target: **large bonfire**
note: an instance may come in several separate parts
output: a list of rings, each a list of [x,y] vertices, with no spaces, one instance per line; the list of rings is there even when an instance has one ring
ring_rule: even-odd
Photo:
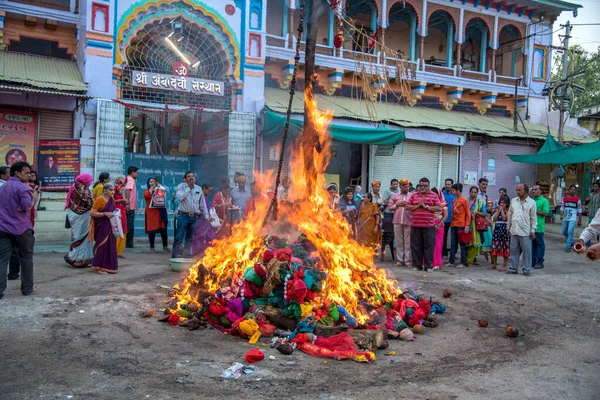
[[[329,161],[331,138],[327,131],[332,115],[318,111],[312,90],[307,87],[305,91],[305,105],[311,123],[297,139],[290,157],[293,188],[289,201],[280,204],[278,220],[262,225],[269,208],[269,201],[258,202],[253,214],[234,226],[229,237],[215,241],[181,283],[169,293],[175,298],[169,303],[170,321],[193,327],[206,323],[212,324],[219,330],[257,340],[261,334],[271,334],[276,326],[310,334],[316,326],[334,329],[341,325],[344,329],[332,331],[332,335],[348,328],[377,328],[400,331],[407,327],[409,317],[417,315],[411,326],[422,323],[429,312],[429,301],[424,312],[414,299],[402,296],[396,281],[388,278],[385,270],[377,267],[374,261],[375,252],[373,248],[363,246],[351,237],[348,223],[339,213],[330,208],[324,173]],[[259,189],[268,190],[260,185],[272,181],[273,172],[257,178]],[[352,355],[347,357],[336,354],[336,358],[357,358]]]

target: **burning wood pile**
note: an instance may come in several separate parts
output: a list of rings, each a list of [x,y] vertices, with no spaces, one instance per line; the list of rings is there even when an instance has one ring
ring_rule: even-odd
[[[280,204],[279,219],[262,226],[269,206],[267,201],[257,203],[255,212],[233,228],[231,236],[214,242],[184,280],[168,294],[173,297],[168,304],[166,321],[193,329],[210,324],[222,332],[248,339],[250,343],[256,343],[262,337],[276,335],[282,338],[276,344],[279,351],[287,355],[297,348],[314,356],[370,362],[375,359],[374,350],[387,347],[389,338],[413,339],[413,333],[422,333],[426,327],[436,327],[437,322],[433,315],[445,311],[445,306],[438,302],[412,297],[398,288],[398,283],[388,277],[385,270],[374,264],[375,249],[360,245],[351,237],[348,224],[341,214],[329,207],[324,174],[329,158],[330,137],[325,133],[331,116],[318,111],[310,90],[305,90],[307,108],[314,129],[307,129],[299,139],[291,158],[291,168],[294,185],[288,202]],[[257,181],[270,181],[266,176]],[[314,147],[305,143],[319,143]]]

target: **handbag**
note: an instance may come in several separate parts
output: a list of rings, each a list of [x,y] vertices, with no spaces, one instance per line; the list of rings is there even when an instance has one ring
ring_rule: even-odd
[[[489,226],[489,222],[487,218],[486,217],[481,215],[477,215],[476,217],[475,215],[475,226],[477,231],[487,231]]]
[[[216,228],[220,227],[221,223],[221,222],[218,216],[214,207],[212,208],[210,208],[209,213],[210,218],[214,219],[213,220],[211,223],[212,228]]]
[[[473,236],[472,231],[467,232],[464,230],[458,232],[458,239],[461,244],[468,244],[472,242],[473,238]]]

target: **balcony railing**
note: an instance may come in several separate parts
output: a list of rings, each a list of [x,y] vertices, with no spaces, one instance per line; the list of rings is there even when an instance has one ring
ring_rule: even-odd
[[[78,12],[79,0],[10,0],[11,2],[30,5],[40,7],[52,9],[62,11],[71,12],[77,14]]]
[[[521,77],[496,76],[491,70],[483,73],[478,71],[466,70],[457,65],[453,67],[448,67],[428,64],[426,60],[420,60],[414,61],[402,60],[412,71],[466,79],[474,81],[495,83],[500,84],[514,86],[516,80]],[[381,52],[371,53],[358,52],[342,48],[338,49],[332,46],[322,45],[318,44],[315,51],[319,55],[346,60],[368,63],[367,68],[371,65],[377,68],[392,68],[391,74],[394,75],[395,64],[403,58],[398,58],[390,57]],[[291,50],[294,50],[296,41],[295,37],[288,38],[267,34],[266,39],[267,46]],[[301,51],[305,51],[305,43],[301,42]],[[524,80],[521,80],[520,84],[521,88],[526,86]],[[406,79],[414,80],[414,77],[409,76],[405,76]]]

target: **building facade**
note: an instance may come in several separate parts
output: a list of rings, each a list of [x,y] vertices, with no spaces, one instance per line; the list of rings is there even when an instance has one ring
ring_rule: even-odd
[[[223,176],[232,176],[234,171],[263,172],[277,166],[281,134],[263,135],[264,110],[284,114],[296,47],[304,48],[296,33],[300,19],[299,0],[0,0],[0,110],[27,139],[16,145],[10,157],[30,160],[41,170],[56,147],[71,148],[71,167],[58,168],[60,176],[107,171],[114,177],[123,174],[127,164],[140,167],[139,189],[143,189],[147,178],[157,176],[168,189],[180,182],[183,171],[196,170],[199,181],[218,185]],[[508,3],[497,0],[358,0],[321,1],[324,12],[318,22],[316,91],[320,106],[334,110],[334,124],[368,128],[387,126],[405,132],[403,143],[361,140],[360,132],[353,138],[334,138],[329,178],[342,186],[403,176],[415,181],[426,175],[438,186],[447,177],[462,181],[467,171],[480,177],[494,173],[487,160],[494,159],[498,172],[513,168],[503,153],[535,152],[546,133],[546,127],[538,125],[546,103],[540,95],[550,72],[553,20],[563,11],[576,13],[579,6],[557,0],[518,0]],[[512,129],[515,109],[531,119]],[[60,184],[46,193],[50,209],[52,197],[60,201]],[[303,103],[300,97],[293,110],[296,117],[302,114]],[[521,173],[524,182],[535,178],[535,173]],[[297,89],[300,94],[305,82],[300,78]]]

